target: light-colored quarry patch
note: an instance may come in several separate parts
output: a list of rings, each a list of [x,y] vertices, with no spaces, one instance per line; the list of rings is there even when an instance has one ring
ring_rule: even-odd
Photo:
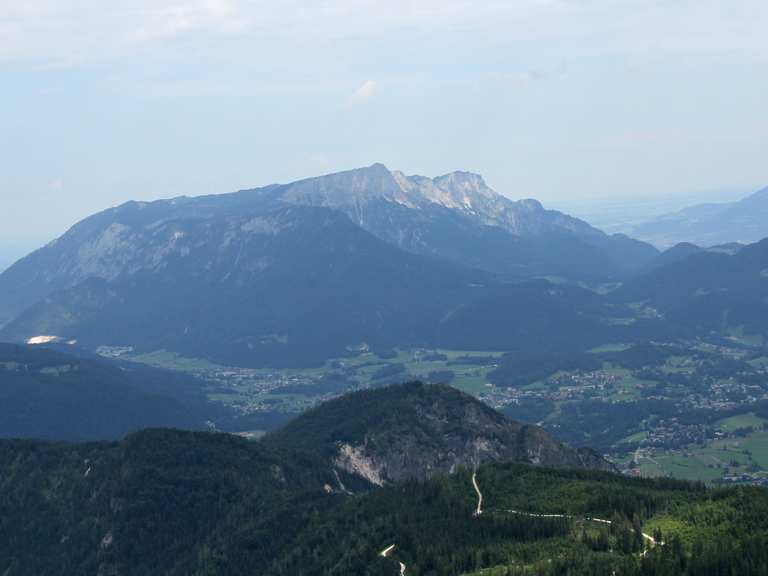
[[[366,479],[373,484],[379,486],[383,486],[385,482],[382,476],[382,467],[376,463],[365,454],[365,448],[361,446],[356,447],[346,443],[342,443],[339,447],[338,454],[335,461],[336,466],[352,474],[358,475]]]
[[[49,335],[39,335],[27,339],[25,344],[32,345],[37,345],[46,344],[54,342],[58,342],[61,338],[57,336]]]

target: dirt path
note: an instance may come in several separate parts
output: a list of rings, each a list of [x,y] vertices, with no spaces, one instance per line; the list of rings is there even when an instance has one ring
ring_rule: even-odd
[[[478,516],[482,514],[482,510],[483,496],[480,490],[476,480],[476,471],[473,471],[472,478],[472,482],[473,486],[478,498],[477,507],[476,506],[475,516]]]
[[[392,551],[395,547],[395,544],[391,545],[380,552],[380,556],[386,558]]]
[[[380,556],[385,558],[389,556],[394,549],[396,544],[392,544],[380,552]],[[399,562],[400,572],[400,576],[406,576],[406,566],[403,562]]]

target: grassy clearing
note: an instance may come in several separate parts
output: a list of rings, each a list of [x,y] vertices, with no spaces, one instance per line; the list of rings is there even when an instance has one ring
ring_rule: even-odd
[[[606,372],[614,375],[618,377],[615,388],[608,398],[615,401],[627,401],[636,400],[641,397],[640,388],[657,384],[653,381],[639,379],[633,376],[631,371],[605,362],[603,369]]]
[[[679,373],[693,373],[695,370],[692,357],[688,356],[673,356],[669,358],[661,368],[661,371],[666,374]]]
[[[645,477],[653,477],[666,476],[666,473],[658,461],[654,459],[652,460],[648,458],[641,458],[638,463],[640,470],[640,474]]]
[[[486,367],[480,367],[472,366],[456,372],[456,377],[452,383],[452,385],[462,390],[471,394],[478,394],[485,391],[492,386],[487,379],[488,374],[493,369]]]
[[[728,475],[738,475],[754,471],[754,465],[768,469],[768,432],[760,431],[741,439],[726,438],[712,441],[706,446],[691,446],[685,449],[642,458],[640,462],[641,473],[645,476],[670,476],[678,479],[711,482],[718,480]],[[728,423],[738,429],[738,424],[751,421],[748,414],[744,416],[726,419]]]
[[[428,351],[420,350],[396,350],[396,356],[389,358],[382,358],[372,353],[365,354],[355,357],[332,360],[327,364],[328,370],[333,364],[340,365],[354,373],[354,377],[364,384],[374,384],[373,375],[380,369],[391,364],[403,364],[406,370],[400,379],[425,379],[431,372],[444,371],[452,371],[455,376],[452,384],[458,388],[476,394],[486,389],[489,382],[487,378],[493,367],[467,363],[457,363],[463,358],[499,358],[505,353],[497,351],[470,351],[437,349]],[[429,357],[437,355],[444,355],[446,359],[433,359]]]
[[[127,358],[132,361],[156,367],[185,372],[189,372],[210,369],[220,369],[224,367],[202,359],[186,358],[175,353],[163,350],[156,351]]]
[[[656,455],[651,459],[641,459],[641,473],[650,476],[670,476],[680,479],[712,482],[729,475],[737,475],[754,472],[760,469],[768,470],[768,430],[764,430],[763,426],[768,420],[760,417],[753,413],[748,413],[721,419],[714,424],[721,431],[728,434],[736,430],[752,427],[755,431],[742,438],[730,437],[711,440],[704,446],[690,446],[683,450],[677,450]],[[638,435],[633,435],[624,440],[636,439]]]
[[[737,440],[731,440],[727,443],[735,450],[747,450],[751,452],[754,462],[764,469],[768,469],[768,431],[759,431],[751,434],[745,438]]]
[[[710,467],[710,464],[714,466],[714,462],[707,462],[708,458],[703,455],[695,453],[689,456],[685,454],[667,454],[654,457],[664,474],[678,479],[689,480],[698,480],[708,482],[714,481],[722,476],[722,470],[718,468]]]
[[[639,442],[644,441],[647,437],[647,431],[641,431],[636,433],[635,433],[624,438],[618,443],[625,444]]]
[[[745,334],[743,326],[730,327],[728,331],[731,340],[743,345],[757,348],[761,347],[766,343],[762,335]]]
[[[767,420],[758,416],[753,413],[738,415],[720,420],[715,423],[722,431],[730,432],[736,429],[749,427],[760,428],[768,422]]]

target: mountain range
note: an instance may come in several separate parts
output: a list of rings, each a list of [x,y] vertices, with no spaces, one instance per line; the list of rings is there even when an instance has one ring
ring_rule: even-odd
[[[705,247],[731,243],[754,243],[768,236],[768,188],[764,188],[736,202],[710,203],[694,205],[679,211],[662,216],[631,228],[628,232],[633,236],[665,249],[682,242],[691,243]]]
[[[574,285],[553,286],[530,278],[547,273],[580,281],[615,279],[648,263],[656,254],[655,248],[621,237],[609,237],[581,221],[543,208],[536,201],[512,201],[490,190],[478,175],[456,173],[433,179],[405,176],[377,164],[368,168],[232,194],[142,203],[132,202],[85,219],[60,238],[16,263],[0,276],[0,314],[7,319],[0,337],[18,342],[40,335],[55,335],[78,341],[84,346],[129,345],[145,350],[165,349],[236,365],[313,365],[363,343],[375,347],[438,344],[498,349],[551,336],[553,324],[565,325],[562,337],[594,327],[602,306],[592,292]],[[503,303],[505,314],[496,314]]]
[[[258,254],[267,237],[304,233],[302,224],[335,231],[346,243],[361,242],[361,236],[346,238],[353,233],[337,216],[344,213],[353,224],[387,243],[414,254],[434,256],[472,268],[524,277],[547,274],[581,278],[611,279],[641,267],[658,253],[651,246],[620,236],[608,236],[584,222],[555,211],[547,211],[536,200],[513,201],[489,189],[480,176],[459,172],[436,178],[408,177],[377,164],[371,167],[230,194],[126,204],[91,216],[73,227],[65,235],[23,259],[0,276],[0,318],[10,319],[44,297],[92,278],[108,280],[161,270],[178,257],[200,264],[201,270],[222,273],[216,280],[224,282],[238,271],[224,268],[241,264],[240,258],[254,258],[248,269],[257,272],[273,264],[277,256]]]
[[[262,367],[317,366],[361,348],[377,351],[417,347],[497,351],[584,350],[607,343],[734,333],[763,334],[765,250],[762,243],[744,247],[732,244],[705,249],[683,244],[662,254],[646,244],[620,236],[609,236],[576,219],[543,208],[534,200],[513,201],[491,190],[478,175],[458,172],[432,179],[393,172],[378,164],[366,168],[230,194],[126,204],[97,214],[73,226],[64,236],[24,258],[0,275],[0,339],[19,343],[40,336],[56,336],[93,350],[101,346],[131,347],[136,353],[163,350],[231,366]]]

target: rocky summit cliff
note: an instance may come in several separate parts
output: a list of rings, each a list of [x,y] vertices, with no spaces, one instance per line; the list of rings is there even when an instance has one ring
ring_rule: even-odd
[[[344,212],[357,224],[382,239],[414,253],[433,255],[491,271],[521,275],[554,274],[591,279],[613,278],[637,269],[655,256],[656,250],[649,245],[621,235],[609,236],[585,222],[557,211],[545,209],[536,199],[512,200],[489,187],[480,175],[462,171],[457,171],[433,178],[406,175],[399,171],[391,171],[381,163],[368,167],[308,179],[269,190],[270,194],[290,203],[327,207]]]
[[[303,180],[286,186],[278,192],[286,202],[327,207],[343,210],[362,227],[372,226],[379,217],[376,212],[382,209],[381,202],[392,203],[403,208],[420,210],[443,209],[454,211],[483,225],[498,226],[517,236],[541,234],[553,230],[578,232],[599,237],[601,233],[584,222],[555,211],[545,210],[538,201],[531,199],[514,201],[492,190],[480,175],[461,171],[454,172],[434,178],[419,176],[408,176],[399,171],[390,171],[382,164],[375,164],[369,167]]]
[[[410,383],[386,388],[353,393],[326,403],[304,414],[263,441],[268,445],[321,454],[338,472],[361,478],[377,486],[409,478],[423,480],[442,473],[452,473],[458,469],[475,467],[487,462],[519,462],[552,467],[566,467],[613,470],[613,466],[593,450],[571,448],[557,441],[540,427],[512,421],[476,399],[448,386]]]

